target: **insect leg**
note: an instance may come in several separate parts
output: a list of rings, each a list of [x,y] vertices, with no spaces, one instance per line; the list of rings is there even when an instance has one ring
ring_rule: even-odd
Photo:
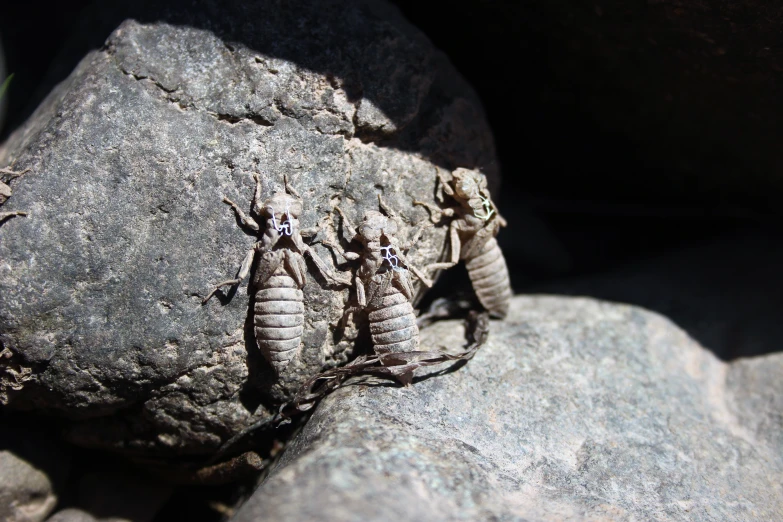
[[[339,254],[347,260],[352,261],[360,258],[361,256],[360,254],[353,252],[347,252],[338,245],[325,240],[324,241],[320,241],[320,243],[329,248],[330,248]]]
[[[358,306],[351,306],[346,308],[339,322],[335,325],[339,328],[343,328],[345,327],[349,317],[353,314],[357,312],[361,311],[362,308]]]
[[[355,281],[357,297],[357,302],[360,308],[365,308],[367,305],[367,300],[365,291],[365,287],[363,281],[359,277],[355,277]]]
[[[232,286],[239,283],[246,278],[250,270],[256,251],[256,246],[246,254],[239,271],[235,279],[227,280],[217,284],[209,294],[202,300],[202,304],[205,304],[222,286]]]
[[[429,288],[431,288],[434,282],[431,280],[423,273],[415,267],[410,264],[405,255],[398,251],[397,256],[407,267],[423,284]]]
[[[425,202],[417,200],[413,200],[413,204],[423,206],[427,208],[430,212],[430,219],[435,223],[436,223],[442,220],[444,214],[443,210],[432,204]]]
[[[355,228],[347,217],[343,212],[339,206],[335,207],[335,209],[340,215],[342,220],[343,228],[347,230],[351,237],[347,237],[343,234],[344,239],[349,242],[355,237],[357,233]]]
[[[419,239],[423,231],[433,226],[433,224],[429,222],[426,222],[417,227],[409,241],[403,245],[400,246],[401,250],[406,251],[410,249]]]
[[[298,199],[302,199],[300,195],[297,193],[291,185],[289,185],[288,179],[286,174],[284,174],[284,185],[287,192],[292,195]]]
[[[253,173],[253,177],[256,183],[252,205],[252,209],[256,214],[261,215],[263,211],[262,207],[261,190],[261,182],[260,177],[258,173]]]
[[[442,220],[443,217],[452,217],[455,213],[455,208],[440,208],[436,206],[426,202],[415,200],[413,202],[414,205],[418,205],[426,207],[430,212],[430,218],[433,223],[437,223]]]
[[[350,274],[348,272],[347,278],[334,273],[327,267],[325,263],[310,247],[306,247],[305,252],[309,254],[315,265],[323,277],[338,284],[347,285],[351,285]]]
[[[307,269],[304,258],[301,254],[290,250],[285,250],[285,264],[289,273],[299,287],[300,289],[305,285]]]
[[[455,193],[453,189],[450,184],[450,180],[446,178],[444,173],[438,169],[438,178],[440,181],[442,189],[446,194],[453,197]]]
[[[308,254],[323,277],[336,283],[346,285],[350,285],[350,275],[348,275],[348,280],[332,272],[325,263],[310,246],[306,245],[300,236],[292,236],[294,244],[301,254]],[[334,245],[330,243],[323,243],[334,248]],[[344,252],[341,252],[342,256],[347,258]]]
[[[4,180],[6,182],[21,176],[31,171],[32,169],[28,168],[20,172],[18,172],[5,168],[0,168],[0,174],[10,176]]]
[[[403,271],[394,271],[393,274],[394,280],[397,284],[395,285],[409,301],[412,299],[414,294],[410,279],[408,273]]]
[[[27,216],[28,214],[27,212],[19,211],[16,211],[12,212],[8,212],[0,213],[0,222],[6,221],[5,220],[15,216]]]
[[[378,194],[378,200],[380,209],[389,217],[395,220],[399,219],[398,215],[389,207],[384,203],[381,194]]]
[[[321,228],[317,227],[311,227],[309,228],[299,229],[299,234],[304,237],[308,237],[309,238],[317,235]]]
[[[260,227],[256,221],[252,218],[248,216],[232,201],[226,197],[224,197],[223,202],[231,206],[234,211],[242,224],[249,227],[251,229],[256,232],[260,231]]]
[[[426,267],[427,270],[435,270],[451,268],[459,262],[460,255],[462,246],[461,241],[459,236],[458,223],[457,221],[452,221],[450,228],[450,244],[451,254],[450,261],[431,264]]]

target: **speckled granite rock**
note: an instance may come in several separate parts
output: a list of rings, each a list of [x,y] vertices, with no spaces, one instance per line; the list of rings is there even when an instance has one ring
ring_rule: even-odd
[[[507,322],[495,322],[489,342],[468,365],[458,371],[422,381],[409,388],[352,385],[339,390],[322,403],[269,478],[240,509],[233,522],[261,520],[660,520],[780,520],[783,515],[783,458],[779,444],[782,417],[769,408],[776,394],[768,390],[782,355],[725,365],[665,318],[639,308],[579,298],[516,297]],[[424,330],[422,342],[434,345],[461,343],[461,332],[451,321]]]
[[[728,407],[737,418],[740,424],[758,439],[770,445],[779,456],[783,456],[783,356],[776,354],[738,360],[730,364],[727,382],[731,392]]]
[[[248,329],[248,299],[244,285],[232,300],[199,305],[210,286],[233,275],[256,238],[241,231],[229,208],[220,201],[224,194],[248,210],[253,189],[252,172],[262,171],[265,194],[281,189],[284,173],[306,201],[302,227],[324,225],[332,235],[331,208],[338,203],[357,222],[366,209],[377,209],[377,193],[412,226],[429,215],[411,204],[413,197],[433,199],[437,168],[495,165],[492,137],[473,93],[429,42],[385,3],[342,0],[325,2],[219,1],[169,2],[166,8],[153,7],[120,25],[100,51],[91,52],[0,150],[0,164],[32,171],[11,183],[14,194],[2,210],[26,209],[31,215],[6,221],[0,230],[0,341],[13,355],[0,363],[32,370],[20,390],[7,390],[9,408],[45,410],[74,420],[67,433],[78,444],[149,455],[208,454],[238,430],[269,413],[267,408],[313,372],[346,360],[354,343],[332,336],[330,324],[340,318],[349,292],[330,289],[311,271],[305,293],[306,327],[302,352],[279,383],[263,360]],[[445,243],[445,228],[431,228],[411,252],[411,261],[422,265],[437,260]],[[334,261],[327,249],[315,247],[328,264]]]

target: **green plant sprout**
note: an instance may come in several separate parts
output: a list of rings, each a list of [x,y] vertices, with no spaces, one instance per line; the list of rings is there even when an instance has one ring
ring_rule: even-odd
[[[0,84],[0,100],[2,99],[12,80],[14,76],[12,72],[3,82],[1,86]]]

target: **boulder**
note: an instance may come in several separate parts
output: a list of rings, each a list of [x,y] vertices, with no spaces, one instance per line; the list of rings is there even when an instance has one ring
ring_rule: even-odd
[[[639,260],[621,262],[612,270],[535,283],[527,286],[525,291],[537,293],[589,296],[597,299],[635,304],[664,315],[686,331],[703,346],[725,361],[779,351],[783,328],[780,318],[783,313],[783,280],[779,275],[779,267],[783,262],[783,245],[778,234],[744,229],[716,239],[694,242],[688,246]]]
[[[751,432],[757,439],[770,445],[779,455],[783,455],[783,378],[783,356],[780,353],[738,360],[730,364],[726,382],[731,392],[727,402],[729,410],[735,415],[741,425]]]
[[[494,323],[489,341],[467,365],[456,371],[422,379],[409,388],[365,382],[341,388],[321,403],[301,433],[294,438],[275,469],[232,520],[290,520],[778,520],[783,516],[783,460],[780,443],[782,423],[774,398],[780,387],[769,389],[783,360],[779,353],[756,361],[721,362],[666,318],[640,308],[582,298],[514,297],[507,321]],[[454,346],[463,342],[459,324],[449,320],[424,330],[422,344]]]
[[[66,508],[56,513],[47,520],[47,522],[98,522],[98,520],[90,514],[77,508]]]
[[[52,485],[47,475],[11,451],[0,449],[0,518],[8,522],[42,522],[55,507],[57,498],[53,491]]]
[[[51,435],[51,423],[44,422],[39,419],[27,419],[19,415],[10,415],[0,411],[0,520],[8,522],[41,522],[52,512],[64,490],[71,467],[72,457],[71,449]]]
[[[377,210],[378,193],[403,219],[402,240],[429,214],[412,199],[434,200],[437,169],[488,166],[490,181],[496,182],[493,141],[479,103],[445,58],[389,5],[371,1],[288,2],[204,0],[143,7],[113,32],[102,49],[90,53],[0,149],[0,165],[30,172],[10,182],[13,193],[2,211],[24,210],[30,215],[6,220],[0,230],[0,341],[9,354],[0,363],[25,377],[0,390],[12,410],[35,409],[67,418],[67,436],[77,444],[149,456],[209,454],[244,427],[267,416],[304,379],[326,367],[344,363],[356,347],[357,329],[333,332],[350,296],[347,288],[330,287],[311,267],[304,293],[306,327],[301,352],[279,379],[260,355],[253,337],[246,284],[233,294],[202,306],[201,300],[215,283],[232,277],[256,237],[244,231],[222,199],[225,195],[249,211],[254,185],[252,173],[260,172],[265,197],[283,188],[284,174],[305,200],[302,227],[322,227],[317,239],[337,240],[340,228],[333,209],[338,204],[355,223],[366,210]],[[421,267],[438,259],[446,243],[445,227],[428,229],[409,254],[413,263]],[[330,267],[342,261],[319,243],[314,248]]]

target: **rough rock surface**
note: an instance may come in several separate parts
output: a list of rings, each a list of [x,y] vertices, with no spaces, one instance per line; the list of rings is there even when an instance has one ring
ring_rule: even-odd
[[[51,481],[46,474],[13,452],[6,450],[0,450],[0,520],[8,522],[42,522],[55,507],[57,498],[53,490]]]
[[[13,355],[0,364],[33,370],[21,389],[6,390],[10,408],[46,410],[73,419],[68,436],[82,445],[149,454],[207,454],[240,429],[268,413],[269,403],[282,399],[296,383],[318,370],[347,360],[355,330],[340,339],[329,326],[341,316],[349,291],[329,289],[312,269],[305,290],[306,328],[301,355],[278,384],[257,349],[248,322],[249,299],[244,284],[232,299],[199,304],[213,283],[232,277],[256,237],[243,232],[221,197],[225,195],[249,210],[253,187],[252,172],[261,172],[266,195],[281,189],[284,173],[306,201],[302,227],[325,226],[321,237],[335,238],[332,207],[338,204],[357,222],[366,209],[377,209],[377,193],[412,226],[429,216],[423,208],[411,206],[413,197],[433,200],[437,168],[494,166],[492,137],[474,95],[441,55],[391,8],[379,2],[286,2],[284,10],[277,1],[235,2],[204,1],[148,11],[120,25],[100,51],[91,52],[0,150],[0,165],[32,171],[11,183],[14,194],[2,210],[24,209],[31,215],[7,220],[0,230],[0,342]],[[411,252],[411,261],[422,266],[439,258],[445,242],[445,228],[431,228]],[[315,249],[331,265],[336,259],[320,244]]]
[[[665,316],[685,330],[703,346],[725,360],[780,351],[783,328],[780,318],[783,313],[783,279],[779,274],[783,259],[783,245],[778,234],[767,234],[743,230],[714,240],[700,242],[644,260],[623,263],[612,270],[600,273],[552,280],[528,286],[525,291],[536,293],[589,296],[597,299],[635,304]]]
[[[782,361],[780,354],[726,366],[664,317],[635,307],[578,298],[516,297],[507,321],[494,323],[489,343],[461,370],[421,381],[408,388],[360,385],[344,387],[323,401],[269,477],[232,520],[465,520],[780,520],[783,515],[783,463],[779,436],[783,425],[770,388]],[[421,341],[435,345],[461,343],[460,331],[452,321],[428,327]]]
[[[39,419],[30,419],[0,411],[0,520],[10,522],[39,522],[45,519],[55,507],[70,472],[72,458],[71,449],[51,435],[51,423],[43,422]]]
[[[729,404],[729,408],[743,426],[755,435],[759,440],[768,443],[779,456],[783,455],[783,378],[783,358],[779,353],[765,356],[739,360],[730,365],[727,381],[733,392]]]

